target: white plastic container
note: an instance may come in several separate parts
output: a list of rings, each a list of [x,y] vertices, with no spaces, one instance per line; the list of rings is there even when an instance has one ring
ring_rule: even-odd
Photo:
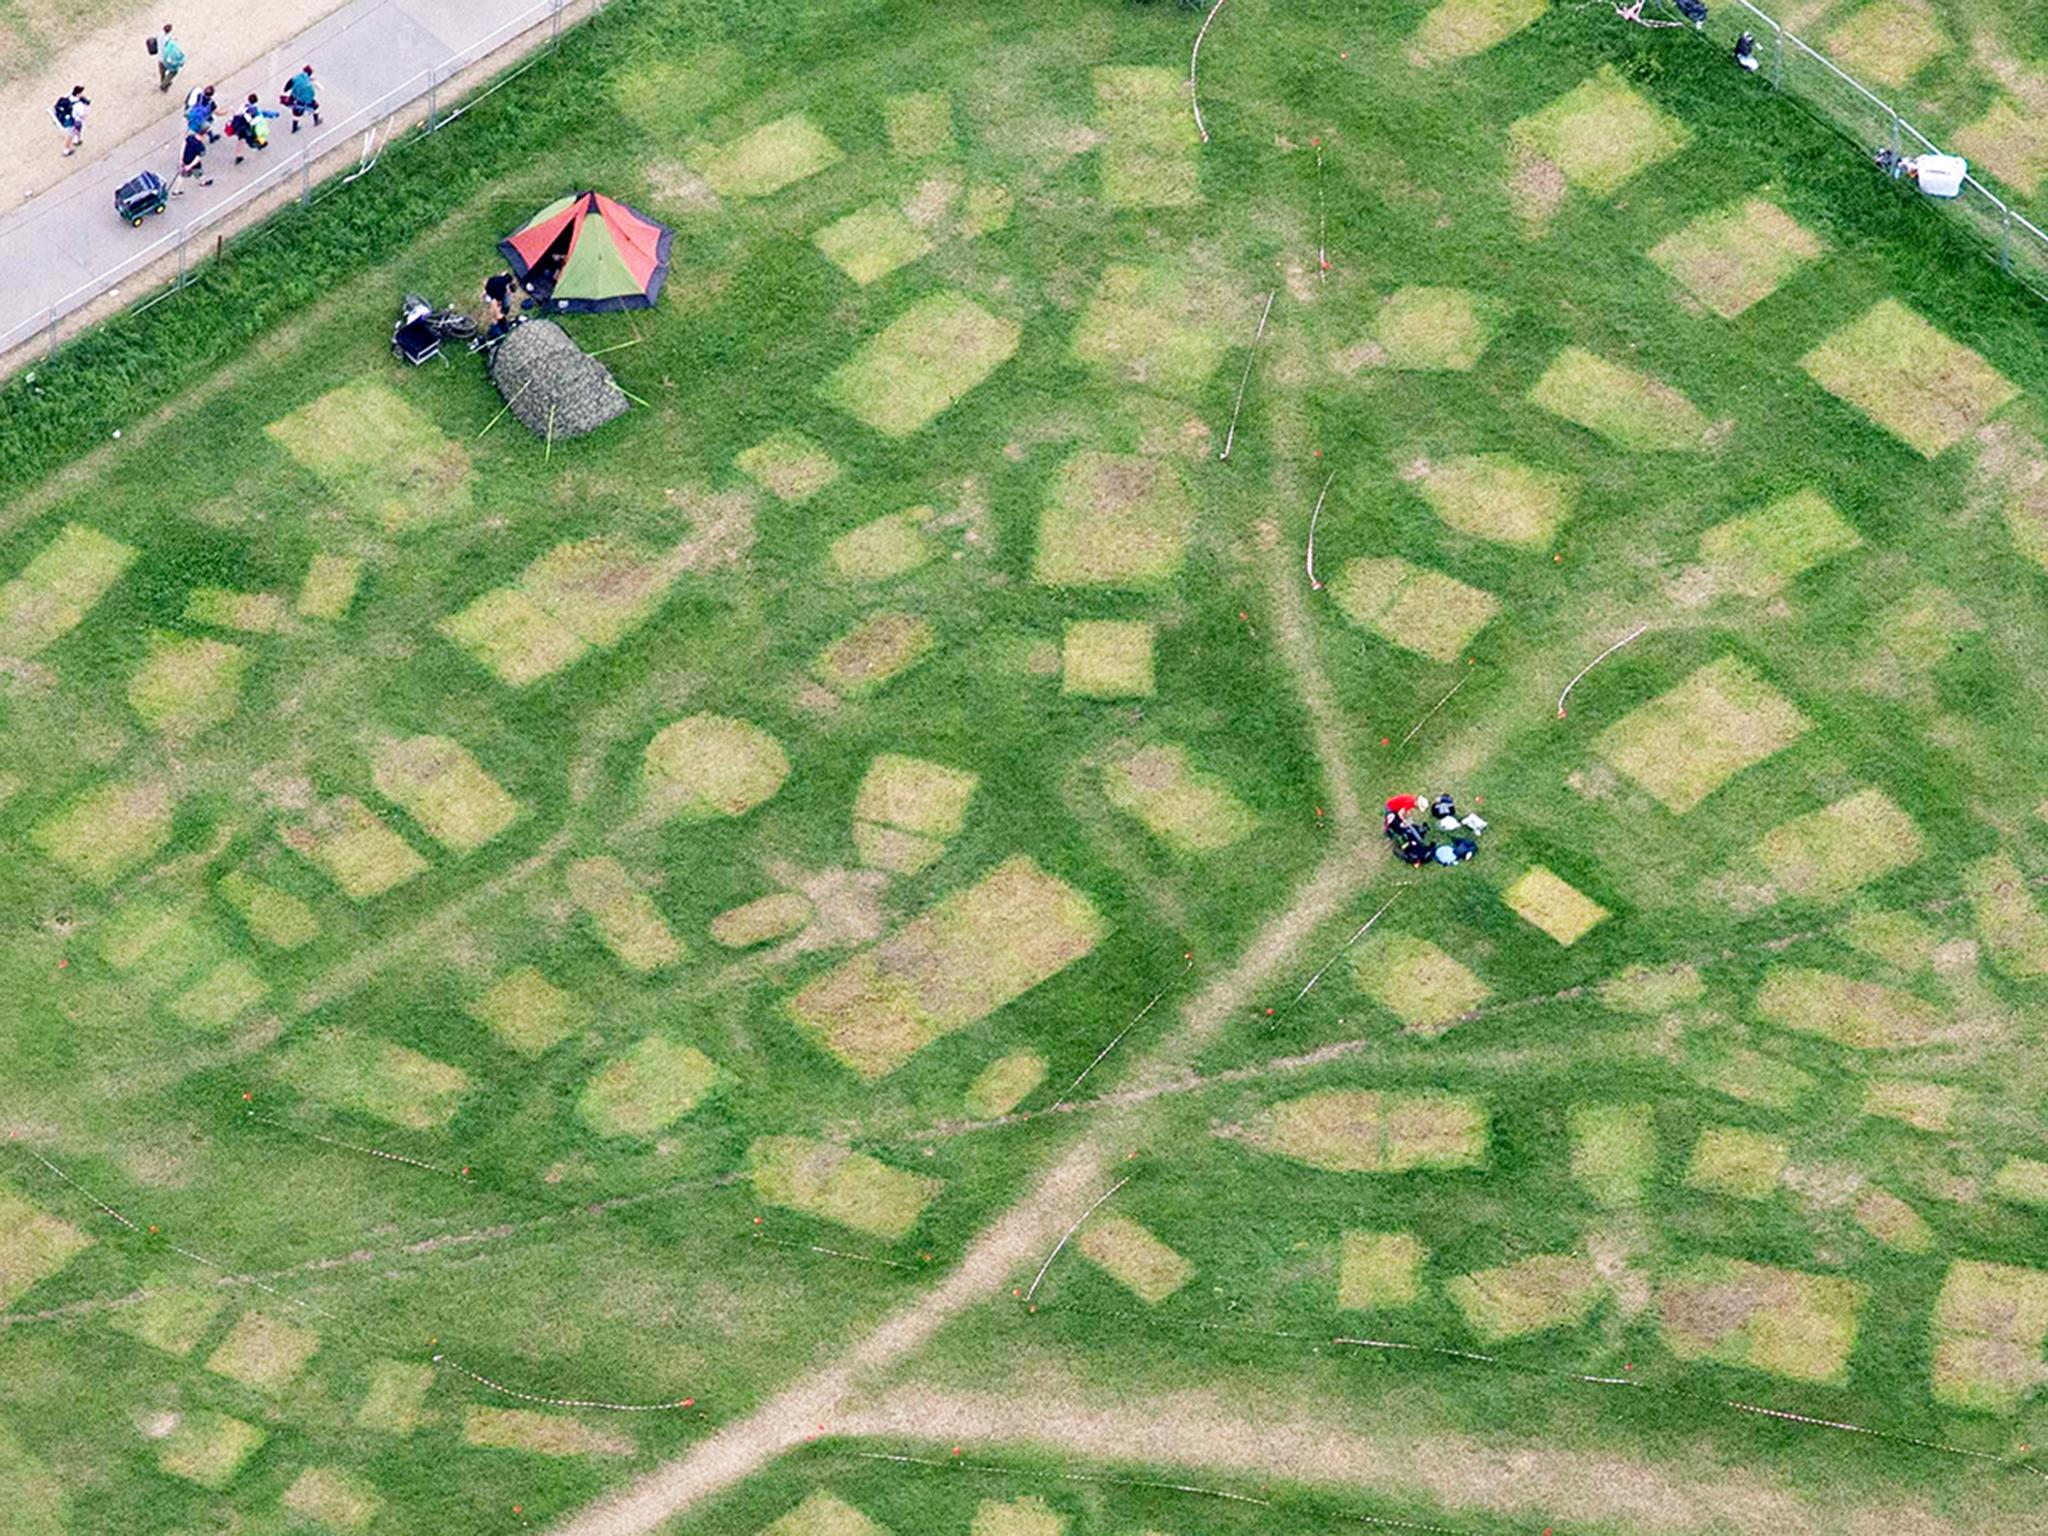
[[[1950,199],[1960,194],[1968,169],[1967,159],[1957,156],[1928,153],[1917,158],[1917,178],[1919,189],[1926,195]]]

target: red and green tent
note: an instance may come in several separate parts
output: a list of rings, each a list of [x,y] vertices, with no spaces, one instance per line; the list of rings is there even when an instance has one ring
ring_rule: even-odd
[[[650,307],[657,297],[667,274],[672,231],[628,206],[593,191],[581,191],[546,206],[500,244],[518,277],[556,311],[585,312]]]

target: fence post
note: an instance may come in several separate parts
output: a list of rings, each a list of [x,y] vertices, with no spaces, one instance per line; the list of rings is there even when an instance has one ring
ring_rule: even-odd
[[[300,178],[301,182],[300,201],[302,206],[310,206],[310,148],[302,149],[300,164]]]
[[[428,110],[425,131],[429,133],[435,131],[437,124],[437,78],[438,66],[430,66],[429,71]]]
[[[1783,28],[1774,21],[1774,46],[1771,81],[1774,90],[1781,88],[1785,53]]]
[[[187,284],[187,272],[186,257],[190,228],[188,224],[181,230],[177,248],[178,271],[177,276],[177,286],[180,290]]]
[[[562,0],[552,0],[551,9],[551,50],[559,48],[560,21],[562,6]]]
[[[2012,270],[2011,250],[2012,244],[2012,217],[2010,207],[2002,204],[2000,264],[2003,270],[2009,274]]]
[[[56,330],[58,319],[57,309],[54,305],[49,308],[46,335],[45,355],[46,359],[53,355],[56,343]]]
[[[1902,145],[1901,122],[1895,110],[1891,116],[1891,127],[1890,144],[1892,152],[1895,156],[1902,152]]]

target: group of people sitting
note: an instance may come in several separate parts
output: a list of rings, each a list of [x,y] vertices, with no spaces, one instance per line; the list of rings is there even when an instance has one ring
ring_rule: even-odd
[[[1435,820],[1437,829],[1453,835],[1464,829],[1472,835],[1454,835],[1447,841],[1433,840],[1426,827],[1408,818],[1422,815],[1424,803],[1417,794],[1398,794],[1386,800],[1383,832],[1393,844],[1396,855],[1405,863],[1417,866],[1433,863],[1447,865],[1465,862],[1477,853],[1476,837],[1488,824],[1474,813],[1461,818],[1450,793],[1439,793],[1427,806],[1427,815]]]

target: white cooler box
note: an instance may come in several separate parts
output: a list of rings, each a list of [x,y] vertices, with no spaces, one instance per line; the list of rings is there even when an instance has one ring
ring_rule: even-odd
[[[1949,198],[1959,195],[1968,172],[1968,162],[1964,157],[1929,153],[1917,157],[1917,180],[1919,188],[1926,195]]]

